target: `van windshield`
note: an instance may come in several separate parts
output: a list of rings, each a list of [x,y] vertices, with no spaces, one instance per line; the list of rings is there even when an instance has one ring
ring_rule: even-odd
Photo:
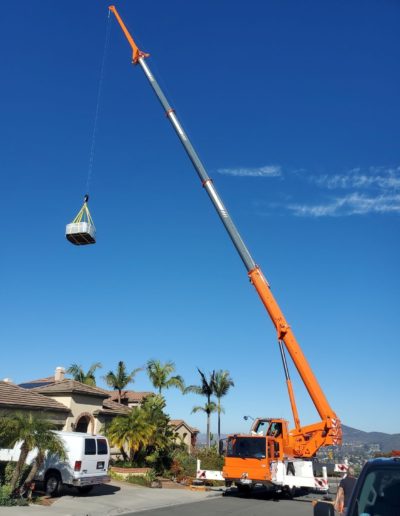
[[[261,459],[266,457],[266,439],[262,437],[231,437],[228,439],[227,450],[227,457],[255,458]]]

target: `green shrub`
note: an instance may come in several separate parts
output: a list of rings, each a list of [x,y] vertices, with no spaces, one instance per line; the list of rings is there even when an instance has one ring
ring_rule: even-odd
[[[0,506],[10,506],[15,505],[14,501],[11,497],[11,490],[10,486],[6,485],[2,485],[1,487],[0,485]]]
[[[192,453],[195,457],[201,461],[201,469],[214,470],[221,471],[223,466],[224,460],[223,456],[219,455],[218,450],[214,447],[209,449],[205,448],[196,448]]]
[[[11,461],[6,464],[4,472],[4,479],[3,483],[8,485],[11,481],[17,463]],[[31,465],[26,465],[25,463],[22,470],[21,475],[18,481],[17,486],[21,486],[23,484],[27,477],[30,471],[31,467]]]
[[[196,478],[197,460],[198,458],[201,462],[201,469],[204,469],[221,471],[223,466],[223,457],[219,455],[216,447],[209,448],[211,449],[203,448],[195,448],[190,455],[186,450],[177,450],[173,455],[172,463],[167,476],[173,477],[179,481],[189,478]]]
[[[116,473],[112,471],[110,474],[112,478],[116,480],[123,481],[142,486],[146,487],[150,487],[152,483],[156,478],[155,472],[153,470],[143,475],[124,475]]]
[[[9,485],[0,485],[0,506],[27,506],[28,504],[27,500],[26,500],[22,498],[15,498],[11,496],[11,489]]]
[[[179,450],[174,453],[172,462],[171,467],[169,471],[170,475],[176,478],[185,477],[196,477],[196,458],[184,450]]]

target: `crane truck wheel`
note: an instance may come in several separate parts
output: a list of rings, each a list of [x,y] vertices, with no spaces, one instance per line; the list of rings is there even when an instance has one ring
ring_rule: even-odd
[[[253,487],[254,486],[248,485],[236,484],[237,489],[240,495],[243,496],[248,496],[251,494]]]
[[[287,485],[285,486],[283,486],[283,490],[282,490],[286,497],[287,496],[289,498],[293,498],[296,496],[297,488],[294,486],[291,487]]]

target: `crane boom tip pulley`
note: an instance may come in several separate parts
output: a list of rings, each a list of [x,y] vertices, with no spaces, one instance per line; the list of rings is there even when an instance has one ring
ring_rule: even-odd
[[[136,44],[134,40],[123,21],[114,5],[110,5],[108,10],[114,14],[132,49],[132,63],[137,64],[140,58],[146,58],[151,55],[140,50]]]

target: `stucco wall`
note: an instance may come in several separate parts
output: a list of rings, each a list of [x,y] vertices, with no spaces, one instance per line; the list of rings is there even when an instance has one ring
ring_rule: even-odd
[[[175,433],[179,435],[178,436],[176,440],[178,443],[183,442],[186,446],[189,453],[191,452],[191,433],[188,428],[184,425],[182,425],[175,429]]]
[[[85,416],[89,417],[91,421],[88,428],[88,433],[92,433],[95,434],[100,432],[101,427],[101,423],[93,416],[93,412],[102,409],[103,399],[82,394],[73,394],[68,396],[51,396],[52,398],[70,408],[72,415],[66,419],[63,429],[65,431],[73,431],[80,417]]]

